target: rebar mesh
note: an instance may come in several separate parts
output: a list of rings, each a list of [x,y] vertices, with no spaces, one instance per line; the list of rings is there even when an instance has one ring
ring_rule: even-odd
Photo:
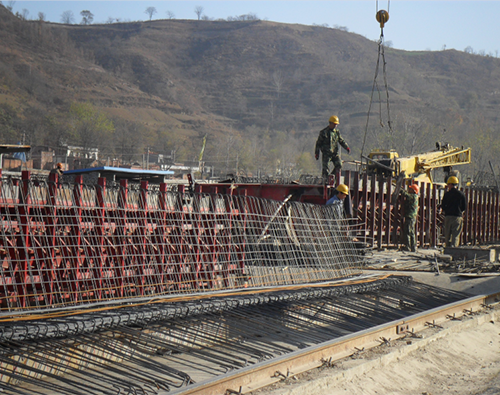
[[[193,383],[209,380],[228,372],[233,371],[351,334],[464,299],[466,295],[413,282],[409,277],[396,277],[369,283],[291,292],[242,296],[237,300],[207,300],[189,314],[170,316],[140,325],[127,325],[125,321],[104,331],[77,333],[66,331],[65,336],[58,339],[37,339],[14,336],[0,339],[0,390],[7,394],[86,394],[155,394],[176,393]],[[169,306],[180,311],[190,310],[192,306],[177,305]],[[138,313],[137,309],[131,309],[130,315]],[[217,303],[225,306],[222,310]]]
[[[14,180],[2,180],[0,206],[2,221],[0,232],[0,308],[3,313],[81,306],[104,302],[200,293],[244,287],[261,287],[312,283],[349,277],[360,273],[359,268],[362,258],[354,247],[348,225],[335,206],[322,206],[292,202],[283,202],[243,196],[200,194],[167,191],[166,184],[150,191],[146,182],[139,188],[130,188],[125,184],[108,188],[104,185],[58,184],[51,182],[23,180],[17,186]]]

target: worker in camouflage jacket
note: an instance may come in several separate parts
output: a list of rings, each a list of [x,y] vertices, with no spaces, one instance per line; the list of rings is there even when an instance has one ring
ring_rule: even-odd
[[[405,245],[404,250],[409,251],[416,252],[416,234],[415,230],[416,222],[418,211],[418,200],[419,188],[417,184],[413,184],[408,187],[409,191],[402,190],[401,193],[404,199],[403,204],[404,211],[403,234],[403,241]]]
[[[337,127],[339,123],[339,118],[336,116],[331,116],[329,120],[329,125],[319,132],[318,138],[316,142],[315,151],[315,157],[317,161],[319,158],[319,153],[321,150],[322,156],[322,177],[325,184],[328,180],[328,172],[329,162],[332,162],[334,166],[333,170],[331,174],[335,174],[342,169],[342,162],[340,158],[338,145],[340,144],[350,154],[350,149],[348,145],[342,137]]]

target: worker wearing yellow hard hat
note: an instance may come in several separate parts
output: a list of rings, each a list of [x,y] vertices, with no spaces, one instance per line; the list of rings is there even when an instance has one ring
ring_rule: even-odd
[[[329,123],[333,123],[337,125],[339,124],[339,120],[338,116],[337,116],[334,115],[329,118]]]
[[[334,205],[336,209],[336,212],[339,218],[343,217],[345,212],[344,201],[349,195],[349,189],[347,185],[343,184],[339,184],[335,189],[335,193],[333,197],[329,199],[326,203],[326,205]]]
[[[349,153],[351,151],[348,145],[341,135],[337,127],[340,124],[338,116],[334,115],[329,118],[329,125],[320,131],[315,146],[315,157],[318,161],[320,151],[322,154],[322,173],[323,183],[328,182],[329,166],[330,162],[333,163],[333,169],[331,174],[337,174],[342,169],[342,162],[339,153],[339,144]]]
[[[460,243],[460,238],[463,227],[463,214],[466,209],[466,201],[465,194],[458,189],[459,179],[455,176],[450,176],[447,181],[447,191],[444,195],[440,207],[444,213],[445,218],[444,225],[445,247],[458,247]]]

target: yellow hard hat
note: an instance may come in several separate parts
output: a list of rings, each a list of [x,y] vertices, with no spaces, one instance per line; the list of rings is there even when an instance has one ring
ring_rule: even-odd
[[[455,176],[450,176],[447,181],[447,184],[451,184],[458,185],[459,183],[459,181],[457,177]]]
[[[336,188],[337,191],[342,193],[346,195],[348,195],[349,194],[349,190],[347,186],[344,184],[339,184]]]
[[[333,115],[333,117],[332,115],[329,119],[329,122],[337,124],[339,124],[339,120],[338,116]]]

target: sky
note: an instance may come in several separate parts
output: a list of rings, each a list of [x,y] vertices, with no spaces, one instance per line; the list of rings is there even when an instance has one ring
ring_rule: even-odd
[[[75,23],[79,23],[82,19],[80,12],[88,9],[94,16],[94,23],[105,23],[111,18],[126,21],[148,20],[149,16],[144,11],[149,7],[154,7],[157,12],[152,19],[167,19],[167,12],[173,13],[176,19],[198,19],[194,9],[198,6],[203,7],[203,15],[211,19],[225,19],[246,14],[254,14],[260,19],[291,24],[320,25],[346,28],[350,32],[359,34],[371,40],[378,40],[382,31],[375,17],[377,10],[385,10],[389,12],[389,20],[385,25],[383,32],[386,44],[398,49],[413,51],[424,50],[437,51],[445,49],[468,50],[480,54],[498,57],[500,53],[500,1],[408,1],[404,0],[382,1],[325,1],[280,0],[274,1],[257,0],[253,1],[206,1],[202,0],[190,1],[123,1],[119,0],[107,1],[21,1],[3,0],[1,4],[13,6],[13,12],[22,13],[23,8],[28,11],[27,19],[37,19],[39,12],[44,12],[46,20],[57,23],[61,22],[61,14],[65,11],[72,11],[75,17]]]

